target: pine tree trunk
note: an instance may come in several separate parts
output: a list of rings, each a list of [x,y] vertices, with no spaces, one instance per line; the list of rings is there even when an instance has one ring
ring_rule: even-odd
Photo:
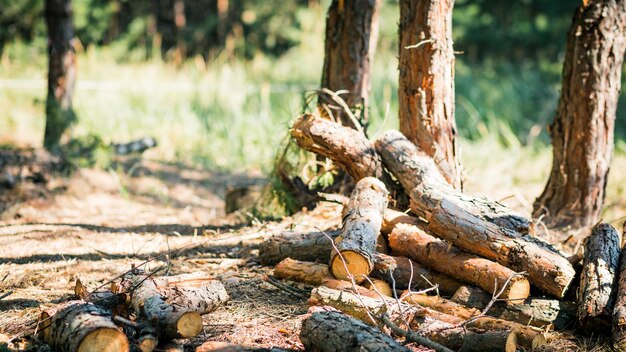
[[[590,0],[581,5],[576,12],[569,32],[565,60],[563,68],[561,94],[555,118],[549,129],[552,138],[553,152],[553,164],[549,179],[543,193],[535,202],[533,215],[537,218],[543,216],[543,222],[550,227],[555,228],[590,226],[598,222],[605,196],[605,189],[613,148],[614,125],[616,110],[620,89],[623,57],[626,46],[626,0]]]
[[[48,52],[49,56],[48,83],[46,106],[46,124],[44,136],[44,145],[47,150],[57,151],[61,138],[66,130],[76,119],[72,106],[72,98],[76,77],[76,57],[72,43],[74,36],[74,30],[72,22],[72,9],[71,0],[45,0],[45,17],[48,30]]]
[[[452,37],[452,22],[453,0],[400,0],[400,11],[399,68],[400,72],[398,93],[400,128],[402,133],[434,159],[450,184],[457,188],[461,188],[461,169],[456,142],[457,130],[455,121],[454,72],[454,57]]]
[[[327,105],[335,119],[343,125],[358,129],[362,127],[366,129],[368,121],[368,105],[370,89],[370,66],[378,35],[378,14],[382,0],[355,0],[349,1],[333,0],[328,10],[326,22],[325,56],[321,87],[334,91],[345,90],[349,91],[341,96],[348,106],[353,111],[357,121],[352,120],[335,101],[328,95],[321,92],[318,103]],[[324,109],[319,108],[323,115],[328,114]]]

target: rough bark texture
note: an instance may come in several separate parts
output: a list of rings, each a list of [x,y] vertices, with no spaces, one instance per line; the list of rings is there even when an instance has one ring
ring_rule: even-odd
[[[382,159],[384,165],[399,181],[412,200],[411,209],[415,214],[428,220],[431,213],[442,199],[447,199],[454,202],[482,220],[490,222],[522,234],[530,234],[534,232],[532,223],[528,219],[500,204],[486,198],[470,196],[452,188],[438,169],[433,159],[425,154],[398,131],[389,130],[382,135],[375,141],[375,147]],[[424,194],[428,196],[428,203],[424,200],[417,202]]]
[[[290,258],[286,258],[276,265],[274,269],[274,276],[280,279],[285,279],[305,283],[311,285],[318,286],[331,277],[328,269],[328,265],[324,264],[314,263],[295,260]]]
[[[310,305],[328,305],[372,325],[380,325],[380,322],[369,317],[378,317],[385,313],[393,321],[403,324],[404,320],[398,312],[403,312],[404,316],[410,316],[414,317],[408,322],[411,328],[420,332],[426,337],[434,341],[431,330],[427,328],[421,329],[424,322],[434,320],[447,324],[462,324],[464,319],[417,305],[410,305],[390,299],[386,300],[364,297],[358,297],[351,293],[334,290],[323,287],[312,289],[310,301]],[[520,346],[527,348],[536,348],[546,343],[545,338],[539,329],[504,320],[487,317],[483,317],[467,324],[466,328],[472,328],[493,331],[514,331],[517,335]]]
[[[289,351],[277,347],[267,348],[252,347],[233,344],[221,341],[207,341],[201,345],[196,348],[195,352],[285,352]]]
[[[494,303],[487,313],[490,316],[519,323],[523,325],[528,325],[540,327],[552,325],[556,331],[574,327],[576,319],[576,305],[572,302],[541,298],[529,298],[520,304],[509,304],[505,302],[498,302]],[[450,300],[468,307],[483,310],[492,298],[492,294],[489,294],[479,288],[468,286],[461,286]]]
[[[509,330],[495,331],[454,328],[441,329],[442,324],[432,323],[427,325],[432,327],[431,332],[427,334],[429,339],[445,346],[455,351],[464,352],[515,352],[517,349],[517,333]],[[422,329],[427,329],[427,326]]]
[[[528,241],[518,234],[478,218],[455,204],[444,199],[438,205],[429,219],[428,231],[447,240],[463,249],[499,263],[518,272],[526,272],[530,281],[536,286],[545,292],[558,298],[563,298],[575,275],[575,271],[569,261],[559,254],[547,249],[535,242]]]
[[[56,351],[65,352],[95,352],[104,351],[108,352],[129,351],[129,343],[126,337],[111,320],[111,312],[92,304],[78,301],[72,301],[46,310],[41,314],[38,326],[40,338]]]
[[[626,43],[626,0],[589,0],[580,5],[576,12],[569,32],[562,75],[562,89],[555,118],[549,128],[553,147],[553,164],[549,179],[543,193],[534,203],[534,217],[542,217],[543,222],[554,228],[590,226],[598,222],[605,196],[605,189],[613,149],[614,123],[621,82],[622,65]]]
[[[345,314],[334,310],[325,310],[322,308],[312,307],[308,316],[303,320],[300,335],[300,339],[307,350],[313,350],[323,352],[328,352],[349,351],[360,352],[369,351],[373,352],[394,351],[411,351],[403,346],[390,337],[379,330]]]
[[[326,235],[334,239],[339,235],[339,231],[326,231],[325,234],[321,232],[300,233],[286,232],[273,236],[259,245],[259,256],[260,260],[263,265],[273,265],[286,258],[290,258],[303,261],[308,261],[313,262],[317,261],[327,263],[330,259],[330,252],[332,248],[331,241]]]
[[[202,321],[201,314],[205,314],[213,310],[229,298],[221,282],[213,280],[198,288],[170,287],[159,287],[159,282],[140,271],[128,273],[120,285],[127,294],[127,300],[134,310],[139,320],[155,327],[160,335],[166,338],[195,337],[202,329]]]
[[[455,122],[454,71],[454,57],[452,35],[452,22],[453,0],[401,0],[400,5],[399,55],[399,85],[398,90],[400,129],[410,140],[434,159],[449,183],[458,188],[462,187],[461,169],[456,142],[457,131]]]
[[[620,256],[619,235],[615,229],[609,224],[600,224],[595,226],[591,234],[585,241],[585,252],[583,262],[583,270],[580,277],[578,316],[580,323],[586,330],[605,331],[609,328],[615,300],[615,286],[619,265]]]
[[[327,157],[340,166],[356,181],[368,176],[377,178],[385,184],[392,196],[398,203],[398,207],[409,205],[402,189],[389,175],[383,168],[382,162],[373,145],[367,138],[364,133],[323,118],[308,113],[298,118],[292,127],[291,134],[298,144],[302,148],[322,156]]]
[[[440,295],[448,297],[453,295],[462,284],[462,283],[448,276],[430,269],[405,257],[397,257],[380,254],[377,254],[374,269],[370,276],[387,281],[393,288],[394,282],[396,289],[408,289],[410,285],[412,290],[422,290],[430,288],[436,285]]]
[[[370,90],[370,67],[378,36],[378,14],[382,0],[355,0],[351,1],[333,0],[328,10],[326,21],[325,54],[321,86],[334,92],[341,90],[349,91],[341,96],[359,121],[353,121],[333,99],[324,93],[320,94],[319,103],[327,105],[331,110],[335,120],[348,127],[359,128],[355,123],[367,128],[368,120],[368,105]]]
[[[389,244],[394,254],[409,257],[432,269],[460,280],[478,286],[489,292],[493,292],[498,288],[502,288],[509,278],[515,275],[514,271],[493,261],[465,252],[443,241],[429,235],[418,227],[405,224],[398,224],[389,236]],[[527,298],[530,292],[530,286],[528,280],[520,275],[512,279],[507,289],[500,298],[515,300],[523,300]]]
[[[614,348],[617,350],[626,350],[626,246],[623,246],[621,251],[619,272],[617,273],[618,277],[616,285],[617,292],[616,293],[616,297],[612,320],[613,325],[612,336]]]
[[[48,30],[48,52],[49,56],[48,77],[48,85],[46,105],[46,123],[44,135],[44,146],[49,150],[55,150],[58,146],[64,131],[75,121],[76,117],[72,108],[72,98],[76,75],[76,56],[72,43],[74,36],[74,30],[72,22],[72,11],[71,0],[45,0],[45,17]]]
[[[402,301],[412,305],[416,305],[433,309],[440,312],[467,320],[472,317],[480,315],[481,312],[477,309],[467,307],[449,300],[436,296],[429,296],[408,291],[405,291],[400,298]]]
[[[339,279],[347,279],[350,275],[354,275],[357,282],[362,282],[364,278],[358,274],[367,275],[373,270],[377,239],[382,225],[383,213],[388,203],[388,192],[382,182],[372,177],[366,177],[357,183],[349,201],[347,214],[344,218],[340,236],[335,240],[336,252],[333,248],[330,263],[330,271],[333,276]]]

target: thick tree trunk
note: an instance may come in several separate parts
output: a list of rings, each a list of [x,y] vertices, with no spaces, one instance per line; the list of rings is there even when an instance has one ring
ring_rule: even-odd
[[[93,304],[76,301],[72,301],[44,310],[40,316],[38,326],[40,338],[56,351],[65,352],[75,352],[79,351],[94,352],[104,351],[108,352],[129,351],[129,342],[124,334],[112,321],[110,312]]]
[[[327,305],[332,307],[372,325],[383,325],[376,319],[384,314],[399,324],[404,324],[404,319],[400,317],[402,312],[403,316],[410,316],[414,317],[409,322],[410,327],[427,338],[435,341],[435,332],[425,326],[422,330],[425,321],[438,321],[441,326],[462,324],[465,319],[440,312],[433,309],[416,305],[409,305],[403,302],[399,303],[392,299],[383,300],[365,297],[359,297],[352,293],[333,290],[324,287],[320,287],[312,290],[309,302],[312,305]],[[546,340],[541,330],[516,323],[488,317],[483,317],[468,323],[466,327],[472,329],[479,329],[491,331],[514,331],[517,335],[520,346],[528,348],[536,348],[545,344]],[[438,342],[445,345],[444,341]]]
[[[448,182],[458,189],[462,187],[461,170],[456,141],[457,132],[455,120],[454,64],[455,62],[452,37],[452,22],[453,0],[400,0],[399,56],[399,86],[398,90],[400,129],[410,140],[434,159]]]
[[[331,256],[329,270],[334,277],[345,280],[352,276],[358,283],[364,280],[363,275],[367,276],[374,269],[374,257],[377,241],[383,221],[383,215],[388,203],[388,192],[384,184],[376,178],[368,177],[360,180],[355,186],[348,204],[348,211],[343,220],[343,224],[340,236],[335,241],[336,251],[334,248]]]
[[[515,272],[493,261],[462,251],[442,240],[432,237],[417,227],[404,224],[398,224],[389,236],[390,246],[394,254],[409,257],[432,269],[460,280],[478,286],[489,292],[501,289],[507,281],[511,278],[509,285],[501,297],[511,300],[522,301],[527,298],[530,292],[530,286],[528,280],[520,275],[515,277]]]
[[[317,307],[311,307],[308,316],[303,320],[300,335],[300,339],[307,350],[326,352],[344,351],[348,352],[352,351],[356,352],[367,351],[378,351],[382,352],[387,351],[411,351],[392,338],[376,328],[365,324],[361,321],[344,314],[339,311]]]
[[[619,235],[615,229],[609,224],[600,224],[595,226],[591,234],[585,241],[585,252],[583,262],[583,270],[580,277],[578,316],[581,325],[588,331],[605,331],[609,328],[615,300],[616,286],[616,277],[619,267],[620,254]]]
[[[49,150],[57,151],[60,141],[65,131],[76,119],[72,106],[72,98],[76,77],[76,55],[73,47],[74,31],[72,20],[72,11],[71,0],[45,0],[45,15],[48,32],[48,52],[49,56],[48,81],[46,108],[46,125],[44,135],[44,147]]]
[[[330,110],[336,121],[343,125],[357,129],[366,129],[368,122],[368,115],[370,87],[370,67],[378,36],[378,14],[382,0],[355,0],[351,1],[333,0],[328,11],[326,21],[325,56],[322,77],[321,87],[334,92],[347,89],[347,93],[341,96],[356,118],[356,122],[327,94],[321,93],[319,97],[320,113],[325,114],[329,113],[320,105],[326,105]]]
[[[572,302],[541,298],[529,298],[520,304],[510,304],[506,302],[495,302],[486,314],[490,316],[501,319],[538,327],[543,327],[551,325],[557,330],[562,330],[568,328],[572,328],[576,319],[576,305]],[[461,304],[467,307],[483,310],[492,299],[492,295],[478,288],[470,286],[461,286],[450,300],[456,303]]]
[[[542,217],[542,221],[552,228],[579,227],[591,226],[598,222],[605,196],[605,190],[613,149],[614,123],[621,82],[622,65],[626,43],[626,0],[591,0],[583,2],[575,13],[568,37],[562,80],[561,94],[555,118],[549,129],[552,138],[553,152],[553,164],[549,179],[541,196],[535,201],[533,217]]]
[[[613,345],[616,350],[626,350],[626,245],[621,248],[620,264],[616,286],[616,296],[615,305],[612,318],[613,327],[612,334]],[[626,225],[623,232],[622,239],[626,231]]]
[[[209,312],[228,300],[228,296],[221,282],[212,280],[198,288],[179,286],[164,287],[159,285],[159,279],[155,279],[140,271],[128,273],[123,279],[121,285],[122,291],[127,293],[127,300],[135,312],[139,320],[155,327],[159,335],[165,338],[184,338],[196,336],[202,329],[202,320],[201,315]]]
[[[377,254],[374,270],[371,274],[372,277],[383,279],[393,286],[395,284],[396,289],[408,289],[410,285],[412,290],[423,290],[431,288],[436,285],[440,295],[450,297],[462,286],[462,283],[448,276],[432,270],[405,257],[395,257],[381,254]]]

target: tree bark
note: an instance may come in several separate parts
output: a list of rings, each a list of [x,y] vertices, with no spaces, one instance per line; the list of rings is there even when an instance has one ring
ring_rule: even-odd
[[[529,298],[520,304],[509,304],[505,302],[495,302],[486,314],[490,316],[501,319],[538,327],[553,326],[555,330],[562,330],[573,327],[576,319],[576,307],[573,302],[554,300],[556,299],[538,298]],[[493,296],[478,288],[469,286],[461,286],[450,300],[456,303],[461,304],[467,307],[483,310],[491,300]]]
[[[437,284],[438,294],[449,297],[453,295],[462,284],[462,283],[448,276],[430,269],[405,257],[395,257],[382,254],[377,254],[374,269],[370,276],[384,280],[393,286],[395,282],[396,289],[408,289],[410,285],[412,290],[423,290],[431,288]]]
[[[378,36],[378,14],[382,0],[355,0],[351,1],[333,0],[328,10],[326,21],[325,54],[321,86],[334,92],[341,90],[348,90],[342,97],[358,121],[353,121],[345,111],[328,95],[322,92],[318,100],[319,110],[324,114],[328,114],[322,106],[322,104],[328,107],[337,122],[354,129],[367,128],[370,90],[370,68]]]
[[[466,307],[462,305],[438,296],[429,296],[422,294],[415,293],[407,290],[400,298],[402,301],[412,305],[416,305],[433,309],[440,312],[467,320],[473,317],[480,315],[481,312],[477,309]]]
[[[415,204],[411,204],[411,210],[417,215],[427,220],[439,201],[446,199],[454,202],[481,219],[523,234],[532,234],[534,230],[531,221],[499,203],[483,197],[476,197],[465,194],[451,187],[437,167],[434,160],[425,154],[398,131],[390,130],[381,135],[374,143],[376,150],[381,157],[384,165],[397,179]],[[421,200],[423,194],[427,194],[431,201]]]
[[[615,285],[620,259],[619,234],[611,225],[605,224],[596,225],[591,234],[585,241],[585,252],[583,260],[583,270],[580,277],[578,316],[581,325],[588,331],[605,331],[609,328],[615,300]]]
[[[353,275],[358,284],[364,280],[363,275],[367,276],[374,269],[374,256],[376,249],[377,240],[383,221],[383,214],[388,202],[388,192],[384,184],[376,178],[367,177],[362,179],[357,183],[349,201],[347,214],[344,218],[340,236],[335,241],[336,250],[331,253],[329,270],[334,277],[345,280]]]
[[[616,350],[626,350],[626,246],[623,246],[621,250],[619,271],[616,285],[616,296],[615,305],[612,318],[613,327],[612,334],[613,345]],[[626,225],[624,228],[622,239],[626,231]]]
[[[553,148],[553,161],[551,173],[543,193],[535,202],[533,216],[541,219],[549,228],[564,228],[570,226],[576,228],[591,226],[598,222],[605,196],[605,190],[613,149],[614,123],[621,82],[622,65],[626,43],[626,0],[591,0],[583,2],[576,11],[569,31],[562,75],[562,88],[555,118],[549,127]]]
[[[238,345],[220,341],[206,341],[195,349],[195,352],[287,352],[287,350],[275,347],[269,348],[265,348],[253,347]]]
[[[76,57],[73,45],[74,31],[72,20],[72,9],[71,0],[45,0],[45,17],[48,30],[48,53],[49,57],[47,97],[46,102],[46,123],[44,135],[44,148],[57,152],[62,137],[67,128],[77,119],[72,107],[72,99],[76,76]]]
[[[452,37],[452,22],[453,0],[400,0],[399,56],[399,84],[398,91],[400,130],[416,145],[434,159],[448,182],[456,188],[462,188],[461,168],[456,141],[457,131],[454,114],[455,114],[454,67],[455,62]]]
[[[332,249],[331,241],[335,239],[339,235],[339,231],[327,231],[323,232],[298,233],[290,232],[285,232],[275,235],[263,242],[259,246],[259,257],[262,265],[273,265],[287,258],[304,261],[314,262],[318,261],[327,263],[330,259],[330,252]]]
[[[464,319],[437,311],[433,309],[416,305],[410,305],[390,299],[384,300],[358,296],[352,293],[333,290],[324,287],[320,287],[312,290],[309,302],[312,305],[328,305],[365,322],[369,324],[382,326],[381,322],[376,319],[383,315],[389,316],[391,320],[404,325],[404,320],[401,316],[410,316],[414,317],[409,321],[410,328],[422,334],[429,339],[435,340],[432,329],[421,329],[424,322],[430,320],[439,321],[441,325],[449,324],[454,325],[464,323]],[[537,348],[546,343],[545,337],[539,329],[532,327],[524,326],[520,324],[490,317],[482,317],[468,323],[465,327],[473,329],[481,329],[491,331],[514,331],[517,335],[520,346],[527,348]],[[443,341],[438,342],[445,345]]]
[[[511,300],[522,301],[527,298],[530,292],[530,286],[528,280],[520,275],[515,277],[515,272],[495,262],[463,251],[443,241],[433,237],[417,227],[404,224],[398,224],[389,236],[389,244],[394,254],[409,257],[432,269],[462,281],[478,286],[489,292],[501,289],[507,281],[512,278],[502,297]]]
[[[411,351],[392,338],[376,328],[365,324],[361,321],[344,314],[338,311],[316,307],[312,307],[309,312],[308,316],[303,320],[300,335],[300,339],[307,350],[313,350],[322,352],[351,351],[357,352],[368,351],[378,351],[382,352],[387,351]]]
[[[304,283],[315,286],[322,285],[324,281],[330,278],[330,274],[328,269],[328,265],[324,264],[308,262],[296,260],[290,258],[286,258],[276,265],[274,269],[274,276],[280,279],[285,279]]]
[[[56,351],[65,352],[93,352],[104,351],[108,352],[129,351],[129,342],[124,334],[112,321],[110,312],[93,304],[76,301],[71,301],[66,303],[44,310],[40,316],[38,325],[40,338]]]

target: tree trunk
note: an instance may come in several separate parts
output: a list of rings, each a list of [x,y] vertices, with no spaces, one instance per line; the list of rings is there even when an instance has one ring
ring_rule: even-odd
[[[400,131],[435,160],[448,182],[456,188],[462,188],[461,168],[456,143],[457,130],[455,121],[454,58],[452,35],[452,22],[453,0],[400,0],[399,56],[399,85],[398,90]]]
[[[528,297],[530,290],[529,280],[521,276],[513,277],[515,272],[495,262],[463,251],[443,241],[429,235],[417,227],[405,224],[398,224],[389,236],[390,246],[394,254],[409,257],[432,269],[462,281],[478,286],[489,292],[501,289],[507,281],[512,278],[501,298],[512,300],[522,301]]]
[[[336,251],[334,248],[331,256],[329,270],[334,277],[345,280],[353,276],[359,284],[374,268],[374,256],[376,249],[377,241],[383,221],[383,214],[388,202],[388,192],[384,184],[376,178],[367,177],[360,180],[355,186],[348,204],[348,211],[343,220],[343,224],[340,236],[335,241]]]
[[[73,45],[74,31],[72,20],[72,11],[71,0],[45,0],[45,15],[48,32],[48,52],[49,56],[48,79],[46,106],[46,124],[44,136],[44,148],[53,151],[58,151],[59,144],[65,131],[76,119],[72,106],[72,98],[76,77],[76,57]]]
[[[382,0],[355,0],[351,1],[333,0],[328,10],[326,21],[325,54],[321,86],[333,92],[341,90],[347,90],[346,94],[341,95],[347,106],[353,112],[356,122],[328,94],[320,93],[318,104],[323,115],[328,115],[327,111],[321,106],[325,104],[330,110],[335,120],[343,125],[357,129],[367,129],[370,88],[370,67],[378,36],[378,14]]]
[[[78,301],[72,301],[44,310],[40,316],[38,326],[40,338],[56,351],[65,352],[96,352],[103,351],[108,352],[129,351],[129,343],[126,337],[111,320],[111,312],[90,303],[85,303]]]
[[[269,348],[250,347],[246,346],[238,345],[220,341],[206,341],[195,349],[195,352],[288,352],[288,350],[281,349],[276,347]]]
[[[431,288],[437,284],[438,294],[449,297],[453,295],[462,284],[449,276],[439,273],[407,258],[403,257],[395,257],[381,254],[377,254],[374,270],[371,274],[372,277],[383,279],[393,286],[395,284],[396,289],[408,289],[410,285],[412,290],[423,290]]]
[[[585,253],[583,261],[583,270],[580,277],[578,316],[580,322],[586,331],[602,332],[609,328],[615,299],[615,284],[618,271],[620,258],[619,235],[611,225],[605,224],[595,226],[591,235],[585,240]]]
[[[185,0],[174,0],[173,7],[174,20],[176,39],[176,52],[175,59],[177,64],[182,64],[186,56],[186,51],[185,36],[184,38],[186,24],[185,5]]]
[[[589,0],[580,5],[576,12],[569,32],[562,76],[562,89],[555,118],[549,129],[552,138],[553,152],[553,164],[549,179],[541,196],[535,201],[533,217],[541,218],[548,227],[557,228],[591,226],[598,222],[605,196],[605,190],[613,149],[614,123],[621,82],[622,65],[626,43],[626,0]]]
[[[616,299],[612,319],[613,326],[612,335],[613,343],[615,350],[626,350],[626,245],[621,248],[620,264],[616,286]],[[623,232],[622,239],[624,236],[624,230]],[[624,228],[626,231],[626,226]]]
[[[506,302],[495,302],[486,314],[490,316],[501,319],[538,327],[542,327],[553,325],[555,330],[562,330],[573,327],[576,319],[576,307],[573,302],[561,301],[555,299],[539,298],[529,298],[520,304],[510,304]],[[461,286],[450,300],[468,307],[483,310],[492,299],[492,295],[478,288],[469,286]]]
[[[298,233],[290,232],[285,232],[273,236],[263,242],[259,246],[259,256],[262,265],[273,265],[287,258],[291,258],[297,260],[312,262],[322,262],[327,263],[330,259],[330,252],[332,249],[331,241],[335,239],[339,235],[339,231],[327,231],[323,232]]]
[[[296,260],[290,258],[286,258],[276,265],[274,269],[274,276],[280,279],[285,279],[304,283],[315,286],[319,286],[326,280],[330,278],[330,274],[328,270],[328,266],[329,265]]]
[[[300,339],[307,350],[325,352],[345,351],[348,352],[375,351],[380,352],[391,351],[411,351],[392,338],[376,328],[365,324],[358,320],[342,313],[338,311],[316,307],[310,308],[308,316],[303,320],[300,335]]]

